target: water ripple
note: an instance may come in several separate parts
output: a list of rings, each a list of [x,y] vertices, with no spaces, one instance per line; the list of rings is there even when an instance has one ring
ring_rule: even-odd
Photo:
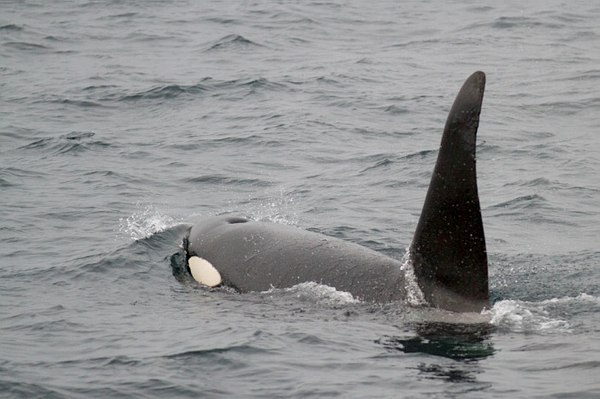
[[[181,182],[185,184],[198,184],[221,185],[230,185],[234,186],[247,185],[261,187],[268,187],[272,185],[270,182],[258,179],[248,179],[238,178],[222,175],[201,175],[203,176],[190,177],[182,179]]]
[[[196,97],[204,94],[211,97],[227,95],[231,93],[238,93],[244,96],[252,94],[259,90],[262,91],[278,90],[287,88],[285,84],[270,81],[264,78],[258,78],[238,79],[227,81],[222,81],[209,78],[204,78],[201,82],[190,85],[182,85],[174,84],[156,87],[140,92],[119,97],[114,95],[104,98],[104,100],[111,100],[116,98],[119,101],[133,101],[163,99],[171,99],[186,95]]]
[[[99,140],[91,140],[91,138],[95,136],[95,132],[71,132],[71,133],[57,137],[52,137],[40,139],[19,148],[19,150],[43,150],[45,153],[58,155],[67,154],[78,155],[88,151],[93,151],[106,148],[111,146],[111,144],[107,142]]]
[[[243,49],[250,49],[258,47],[265,47],[260,44],[254,42],[240,35],[236,34],[229,34],[209,44],[205,52],[209,52],[213,51],[222,50],[239,51]]]
[[[19,50],[24,51],[41,52],[46,51],[51,49],[46,46],[36,43],[16,41],[12,41],[10,42],[4,42],[4,46],[13,48]]]
[[[8,24],[0,26],[0,30],[5,31],[16,31],[18,32],[23,31],[23,27],[19,25],[13,24]]]

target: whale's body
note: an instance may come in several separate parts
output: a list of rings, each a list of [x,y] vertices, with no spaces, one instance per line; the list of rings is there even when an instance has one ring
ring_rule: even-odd
[[[295,227],[276,223],[250,221],[242,218],[222,217],[215,217],[193,227],[189,239],[188,251],[191,256],[198,256],[209,261],[223,277],[223,284],[233,287],[242,292],[267,290],[273,287],[288,287],[303,282],[311,281],[331,286],[339,290],[350,292],[357,297],[367,301],[386,302],[404,298],[404,273],[401,269],[401,262],[359,245]]]
[[[223,216],[210,218],[192,227],[186,245],[189,270],[195,279],[209,286],[226,285],[243,292],[267,290],[271,288],[283,288],[310,281],[328,285],[366,301],[387,302],[406,299],[410,283],[402,262],[356,244],[282,224],[252,221],[240,217]],[[432,306],[454,311],[480,311],[489,306],[487,255],[476,180],[475,155],[475,144],[485,84],[485,74],[476,71],[466,81],[457,96],[446,123],[438,157],[421,215],[409,252],[409,257],[416,281],[427,303]]]

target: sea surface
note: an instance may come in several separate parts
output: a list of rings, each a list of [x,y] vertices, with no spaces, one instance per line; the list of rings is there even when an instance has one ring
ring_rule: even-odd
[[[184,398],[188,397],[275,398],[600,398],[600,3],[593,1],[209,1],[1,1],[0,13],[0,398]],[[250,294],[202,288],[183,272],[182,240],[191,224],[207,216],[233,214],[295,226],[352,241],[401,260],[410,242],[422,207],[448,111],[464,79],[478,69],[488,75],[477,145],[479,189],[489,255],[492,308],[482,314],[457,314],[400,303],[375,305],[315,282]]]

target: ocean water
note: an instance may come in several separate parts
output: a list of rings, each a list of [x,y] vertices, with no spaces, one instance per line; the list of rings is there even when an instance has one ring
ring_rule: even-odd
[[[600,5],[591,1],[474,2],[398,1],[58,1],[0,1],[0,398],[180,397],[533,398],[600,398],[600,174]],[[202,288],[183,272],[181,242],[189,226],[204,217],[228,213],[293,225],[352,241],[400,259],[410,243],[425,196],[447,112],[464,79],[476,70],[486,71],[488,81],[478,136],[478,179],[490,264],[491,309],[483,314],[458,314],[400,304],[373,305],[329,287],[306,283],[289,289],[247,294]]]

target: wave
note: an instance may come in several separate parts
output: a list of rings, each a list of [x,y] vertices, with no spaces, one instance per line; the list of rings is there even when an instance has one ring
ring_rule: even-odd
[[[163,100],[170,100],[184,98],[222,97],[226,100],[235,100],[266,91],[291,90],[286,83],[274,82],[262,77],[254,77],[229,80],[219,80],[207,77],[196,83],[187,85],[183,84],[165,84],[152,87],[131,93],[127,93],[118,85],[90,85],[79,89],[81,96],[67,98],[63,96],[55,95],[46,96],[32,100],[33,103],[52,103],[86,108],[97,107],[111,107],[110,103],[119,102],[133,102]]]
[[[264,47],[264,46],[237,34],[229,34],[209,44],[205,52],[230,49],[236,50],[253,48],[260,47]]]
[[[233,185],[237,186],[242,185],[248,185],[258,187],[268,187],[272,185],[270,182],[258,179],[240,178],[230,177],[222,175],[204,175],[202,176],[194,177],[182,179],[181,181],[186,184],[200,184],[223,185]]]
[[[358,173],[362,174],[375,169],[386,168],[394,163],[394,161],[387,157],[386,158],[376,161],[373,165],[363,169]]]
[[[270,81],[265,78],[254,78],[240,79],[225,81],[216,80],[208,77],[195,84],[187,85],[172,84],[154,87],[140,92],[126,95],[116,98],[119,101],[132,101],[162,99],[171,99],[183,96],[197,97],[199,95],[205,94],[214,97],[231,94],[236,94],[236,97],[245,97],[246,95],[253,94],[258,90],[279,90],[288,88],[285,84]],[[109,96],[100,100],[115,100],[114,96]]]
[[[14,397],[27,397],[31,398],[36,397],[59,398],[64,396],[64,390],[59,388],[54,388],[49,386],[43,382],[39,382],[37,383],[29,381],[26,382],[22,381],[16,381],[12,379],[8,380],[4,380],[5,377],[1,377],[0,382],[0,391],[7,393]]]
[[[186,351],[176,353],[164,356],[163,357],[172,359],[183,358],[187,359],[192,358],[198,358],[205,361],[207,356],[215,355],[219,355],[225,353],[234,352],[244,354],[244,355],[259,354],[267,352],[266,350],[258,348],[248,344],[242,344],[238,345],[233,345],[225,347],[219,347]]]
[[[48,174],[43,172],[17,168],[11,167],[5,168],[0,168],[0,187],[6,187],[19,186],[24,179],[46,178]]]
[[[415,152],[402,155],[395,153],[380,153],[357,157],[355,157],[356,160],[362,162],[372,162],[375,164],[369,167],[368,167],[361,171],[361,173],[367,171],[371,169],[377,168],[395,163],[402,160],[425,159],[433,155],[437,155],[437,150],[422,150]]]
[[[118,13],[99,17],[98,20],[104,20],[123,19],[130,19],[139,16],[139,12],[125,12],[123,13]]]
[[[111,144],[100,140],[91,140],[91,138],[95,136],[95,132],[71,132],[71,133],[57,137],[52,137],[40,139],[24,146],[17,148],[20,150],[43,150],[55,155],[70,154],[77,155],[89,151],[106,148],[111,146]]]
[[[0,30],[5,31],[23,31],[23,27],[15,24],[8,24],[0,26]]]
[[[46,46],[36,43],[25,42],[17,41],[13,41],[11,42],[6,42],[5,41],[4,46],[13,48],[18,50],[25,51],[43,51],[50,50],[50,48]]]
[[[182,98],[222,97],[227,100],[232,99],[238,99],[265,91],[289,90],[286,84],[271,81],[263,77],[228,80],[218,80],[207,77],[197,83],[188,85],[180,84],[169,84],[157,86],[131,93],[126,93],[117,85],[90,85],[80,89],[83,98],[70,98],[54,95],[34,99],[32,103],[51,103],[85,108],[98,107],[110,107],[112,102],[135,102],[161,100],[170,100]]]
[[[534,28],[545,27],[553,30],[557,29],[561,29],[565,25],[560,24],[545,22],[540,21],[533,18],[525,17],[500,17],[491,23],[491,27],[498,29],[511,29],[517,27],[521,27],[529,29]]]
[[[508,187],[512,186],[523,187],[542,188],[550,190],[564,190],[578,195],[584,195],[586,194],[593,195],[600,192],[600,190],[593,187],[585,187],[577,185],[573,185],[568,183],[557,180],[552,180],[542,177],[529,180],[519,180],[514,182],[506,183],[503,187]]]
[[[568,296],[549,299],[536,302],[513,300],[502,300],[497,302],[493,305],[492,309],[486,312],[491,318],[489,322],[502,330],[507,330],[515,332],[538,333],[568,333],[573,332],[573,327],[567,320],[563,319],[567,313],[571,313],[569,308],[575,308],[582,305],[588,305],[596,306],[600,305],[600,297],[593,296],[586,293],[582,293],[573,297]]]
[[[87,86],[82,89],[82,91],[90,91],[92,92],[100,90],[111,89],[117,88],[120,86],[109,84],[111,85],[93,85]]]
[[[567,24],[544,21],[536,18],[521,16],[501,16],[490,22],[479,22],[468,25],[460,29],[460,31],[470,31],[474,29],[484,29],[486,30],[490,28],[497,30],[534,29],[546,28],[550,30],[559,30],[566,27]]]
[[[490,323],[503,330],[508,330],[514,332],[538,332],[551,331],[570,332],[571,326],[566,320],[551,318],[543,308],[531,302],[518,301],[514,300],[504,300],[496,303],[489,312],[491,318]]]
[[[383,108],[384,112],[389,113],[393,115],[397,115],[409,113],[409,109],[405,107],[400,107],[396,105],[392,104],[393,105],[386,106]]]
[[[544,300],[537,302],[543,305],[553,305],[557,304],[566,305],[578,305],[582,304],[595,305],[600,305],[600,297],[594,296],[586,293],[582,293],[574,297],[566,296]]]
[[[530,195],[520,196],[511,200],[507,201],[491,206],[493,208],[525,209],[534,208],[546,203],[547,202],[545,198],[537,194]]]
[[[45,102],[60,104],[68,105],[72,105],[78,107],[88,108],[93,107],[100,107],[104,106],[100,103],[92,101],[86,100],[77,100],[66,98],[55,98],[57,99],[53,99],[44,101]]]
[[[223,17],[209,17],[204,20],[206,21],[225,25],[234,24],[238,24],[240,20],[236,19]]]
[[[207,90],[202,84],[183,86],[175,84],[174,85],[170,85],[155,87],[148,90],[130,95],[127,95],[120,98],[121,101],[133,101],[145,99],[169,99],[177,97],[183,94],[197,94]]]
[[[9,181],[3,178],[0,178],[0,187],[2,188],[16,186],[16,184]]]

